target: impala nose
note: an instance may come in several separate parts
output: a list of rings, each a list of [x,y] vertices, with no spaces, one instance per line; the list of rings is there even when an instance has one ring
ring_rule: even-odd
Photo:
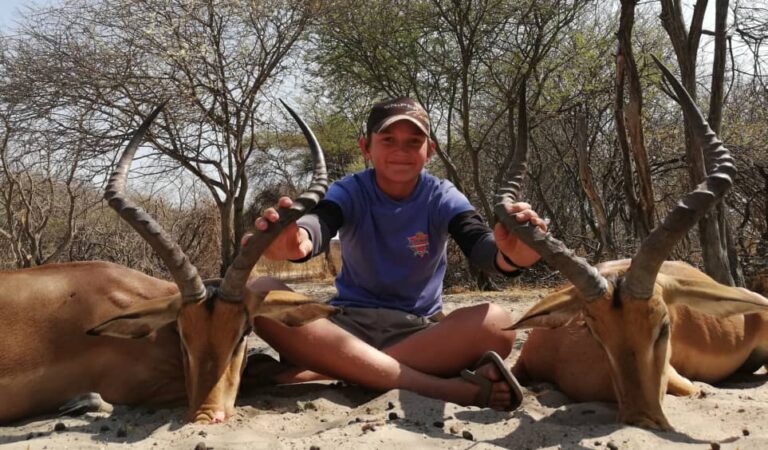
[[[200,411],[196,413],[194,420],[191,421],[198,424],[204,424],[221,423],[225,422],[226,418],[226,414],[223,410],[204,411]]]
[[[225,412],[223,411],[215,411],[212,415],[212,423],[221,423],[225,421],[226,417]]]
[[[674,429],[663,414],[659,416],[654,416],[646,414],[641,414],[625,417],[622,421],[628,424],[643,428],[666,431],[674,431]]]

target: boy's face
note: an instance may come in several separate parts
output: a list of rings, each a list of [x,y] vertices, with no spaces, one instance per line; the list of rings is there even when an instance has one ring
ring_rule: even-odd
[[[390,196],[397,198],[408,195],[415,188],[420,172],[434,151],[434,143],[414,124],[407,120],[400,120],[377,133],[372,133],[368,141],[362,137],[360,141],[360,146],[364,157],[372,162],[376,172],[376,179],[380,189]]]

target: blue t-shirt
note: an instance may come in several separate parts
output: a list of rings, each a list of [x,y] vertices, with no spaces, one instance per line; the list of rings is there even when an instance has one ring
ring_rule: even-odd
[[[422,172],[414,192],[406,199],[399,201],[389,198],[376,186],[374,169],[369,169],[346,177],[332,184],[325,198],[339,205],[343,214],[343,224],[339,231],[342,257],[342,270],[336,280],[338,295],[331,303],[340,306],[394,308],[427,317],[439,311],[442,306],[441,294],[447,261],[446,252],[449,222],[456,215],[473,209],[466,197],[450,182]]]

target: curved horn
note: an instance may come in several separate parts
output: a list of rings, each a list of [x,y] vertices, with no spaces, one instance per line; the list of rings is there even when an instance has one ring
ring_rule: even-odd
[[[708,175],[694,190],[685,195],[667,215],[663,222],[653,230],[643,242],[634,257],[625,277],[624,287],[630,295],[642,299],[651,297],[655,280],[661,265],[677,242],[686,234],[688,230],[702,218],[712,206],[718,202],[732,186],[732,180],[736,172],[730,152],[725,148],[685,89],[669,70],[654,56],[652,56],[668,83],[674,91],[675,96],[692,128],[694,143],[701,146],[706,161]]]
[[[133,135],[128,145],[121,156],[115,170],[108,183],[104,196],[110,206],[130,225],[135,229],[160,257],[166,265],[179,288],[184,302],[196,302],[206,297],[206,291],[195,267],[189,262],[188,258],[181,249],[155,220],[141,208],[126,198],[125,193],[127,174],[136,151],[152,123],[164,106],[166,102],[162,102],[144,121],[140,127]]]
[[[279,220],[275,223],[269,224],[268,229],[264,231],[255,231],[242,248],[228,269],[219,287],[219,298],[226,301],[235,302],[242,301],[242,291],[252,269],[263,252],[287,225],[295,221],[305,213],[313,208],[325,194],[328,186],[328,178],[322,149],[313,133],[306,123],[286,104],[281,99],[281,102],[300,127],[308,143],[314,163],[314,169],[310,187],[295,200],[291,208],[278,208]]]
[[[584,259],[577,256],[560,241],[555,238],[548,232],[543,232],[537,227],[532,225],[528,222],[518,223],[514,216],[507,213],[506,205],[516,202],[519,197],[527,166],[526,162],[528,146],[528,130],[525,91],[525,83],[523,83],[519,97],[518,145],[511,166],[509,180],[499,191],[496,196],[495,214],[500,222],[511,232],[515,234],[527,245],[538,252],[549,265],[558,270],[577,288],[587,301],[601,297],[607,289],[607,281]]]

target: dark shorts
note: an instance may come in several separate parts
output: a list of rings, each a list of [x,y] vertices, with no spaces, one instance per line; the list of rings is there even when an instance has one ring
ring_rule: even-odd
[[[420,316],[397,310],[378,308],[340,307],[341,311],[328,318],[335,324],[377,349],[383,349],[391,346],[411,335],[434,325],[444,316],[441,312],[428,317]]]

